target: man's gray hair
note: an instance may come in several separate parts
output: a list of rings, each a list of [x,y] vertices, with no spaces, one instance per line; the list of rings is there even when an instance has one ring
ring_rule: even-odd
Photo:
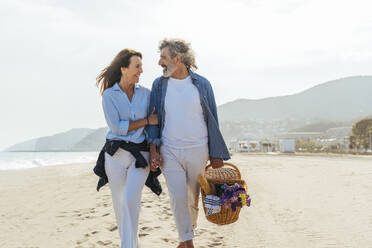
[[[197,66],[195,62],[195,56],[190,44],[184,40],[180,39],[165,39],[159,42],[159,50],[160,52],[163,48],[168,47],[171,57],[172,58],[173,58],[178,55],[181,57],[182,61],[186,67],[188,69],[192,70],[192,71],[197,69]]]

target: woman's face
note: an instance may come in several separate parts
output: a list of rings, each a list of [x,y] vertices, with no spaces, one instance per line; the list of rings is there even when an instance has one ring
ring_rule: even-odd
[[[130,58],[130,62],[128,67],[127,68],[123,67],[121,68],[122,72],[122,76],[123,76],[127,79],[128,79],[131,84],[134,84],[139,82],[139,78],[141,73],[143,72],[142,67],[142,61],[140,57],[138,56],[133,56]]]

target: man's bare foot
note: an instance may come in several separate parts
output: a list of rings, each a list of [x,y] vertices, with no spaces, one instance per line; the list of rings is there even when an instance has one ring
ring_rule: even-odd
[[[193,241],[194,240],[187,240],[189,241],[182,242],[181,241],[177,247],[178,248],[194,248]]]
[[[186,248],[185,242],[180,242],[178,246],[176,247],[179,248]]]

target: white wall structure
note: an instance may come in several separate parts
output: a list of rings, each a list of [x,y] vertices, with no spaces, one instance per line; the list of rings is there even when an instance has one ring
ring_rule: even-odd
[[[294,153],[295,151],[295,140],[293,139],[280,139],[279,142],[280,152],[283,153]]]

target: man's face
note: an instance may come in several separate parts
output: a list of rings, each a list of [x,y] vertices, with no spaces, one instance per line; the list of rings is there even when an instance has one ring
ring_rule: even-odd
[[[176,57],[172,59],[170,55],[169,49],[170,48],[166,47],[162,49],[160,53],[160,58],[158,64],[163,67],[163,76],[166,77],[170,77],[176,71],[177,67],[175,60],[176,60]]]

